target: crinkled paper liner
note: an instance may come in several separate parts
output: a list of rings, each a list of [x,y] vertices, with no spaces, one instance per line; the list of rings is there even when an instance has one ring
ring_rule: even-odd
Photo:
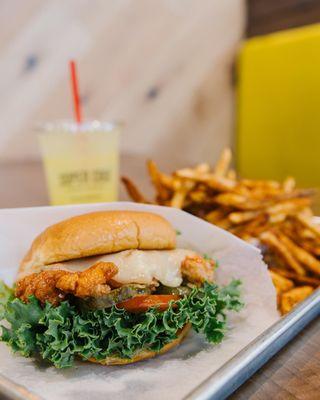
[[[65,218],[90,211],[120,209],[151,211],[163,215],[182,233],[178,237],[178,246],[189,247],[206,254],[219,261],[216,277],[218,284],[226,284],[233,278],[241,279],[243,283],[242,291],[245,308],[239,313],[231,313],[229,317],[229,331],[225,340],[218,347],[207,344],[199,334],[191,333],[179,347],[160,357],[128,366],[110,367],[78,362],[75,368],[64,370],[58,370],[45,364],[13,354],[5,344],[0,343],[0,373],[45,399],[96,399],[127,399],[151,400],[162,399],[181,399],[271,325],[279,318],[276,306],[276,294],[265,265],[258,250],[225,231],[182,211],[170,208],[129,203],[110,203],[104,204],[0,210],[0,238],[1,242],[0,257],[1,264],[0,278],[11,284],[16,274],[19,261],[25,253],[34,237],[49,225]]]

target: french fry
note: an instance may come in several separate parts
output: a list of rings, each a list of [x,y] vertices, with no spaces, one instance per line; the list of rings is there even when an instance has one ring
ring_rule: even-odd
[[[195,181],[200,181],[204,182],[206,181],[205,178],[208,174],[209,175],[208,173],[202,174],[198,172],[191,168],[182,168],[184,169],[180,169],[174,172],[174,175],[181,178],[194,180]]]
[[[288,193],[292,192],[295,188],[296,184],[295,179],[292,177],[287,177],[284,181],[282,187],[283,185],[283,188],[284,192]]]
[[[190,168],[186,168],[178,170],[173,174],[181,178],[189,179],[207,184],[209,188],[214,189],[218,191],[229,191],[234,188],[236,183],[232,180],[228,179],[224,177],[215,176],[214,174],[210,173],[200,173]]]
[[[276,252],[285,260],[289,267],[299,274],[301,275],[305,275],[306,273],[304,269],[287,248],[273,233],[269,231],[270,232],[263,232],[260,236],[260,240],[264,243],[269,246]]]
[[[262,213],[259,211],[244,211],[239,212],[233,212],[229,214],[229,219],[232,223],[237,224],[241,224],[245,222],[247,222],[259,216]]]
[[[214,170],[214,175],[221,177],[225,176],[228,170],[231,160],[232,156],[231,149],[229,148],[225,148],[222,152],[220,158],[216,164]]]
[[[295,217],[300,223],[311,231],[318,237],[320,238],[320,227],[315,224],[311,222],[311,219],[305,216],[300,213],[300,214],[295,215]]]
[[[194,187],[195,183],[191,181],[186,180],[184,181],[179,181],[180,185],[175,185],[177,188],[174,193],[173,196],[170,201],[170,206],[172,207],[179,208],[183,208],[186,197],[189,191]]]
[[[320,261],[319,261],[301,247],[297,246],[294,242],[281,232],[278,232],[277,236],[298,261],[311,271],[318,275],[320,275]]]
[[[313,218],[313,213],[311,208],[309,207],[308,207],[304,208],[304,209],[300,211],[298,215],[308,218],[309,220]],[[314,225],[318,226],[319,225],[313,224]]]
[[[214,224],[218,221],[221,220],[226,217],[226,213],[227,214],[225,210],[221,208],[214,210],[208,213],[205,217],[205,219],[213,224]]]
[[[316,237],[313,231],[312,231],[308,229],[304,228],[305,229],[301,229],[298,233],[298,234],[301,239],[305,239],[309,240],[309,239],[313,240],[317,238]]]
[[[216,176],[212,174],[213,175],[208,174],[204,179],[203,182],[207,184],[209,188],[210,188],[217,191],[228,191],[232,190],[235,186],[236,185],[235,181],[229,179],[224,177],[216,177]]]
[[[229,179],[235,181],[237,179],[237,175],[235,170],[231,169],[232,170],[229,170],[226,174],[227,179]]]
[[[253,194],[252,189],[248,188],[240,183],[238,181],[235,187],[232,191],[232,193],[238,194],[242,196],[247,196],[245,197],[250,198],[254,197]]]
[[[244,232],[249,233],[250,237],[255,238],[257,237],[268,229],[266,216],[262,213],[259,217],[254,220],[253,220],[246,225],[244,227]]]
[[[311,254],[313,254],[316,258],[320,257],[320,243],[319,243],[312,241],[306,240],[302,240],[300,241],[299,242],[300,246],[304,248],[305,250]]]
[[[299,198],[289,201],[284,201],[272,206],[269,207],[265,210],[270,214],[278,214],[283,213],[288,214],[294,212],[296,212],[310,205],[310,199],[308,198]]]
[[[269,222],[272,224],[278,224],[282,222],[287,218],[287,214],[285,213],[279,213],[275,214],[271,214],[269,217]]]
[[[251,237],[253,236],[248,233],[244,231],[241,231],[237,233],[233,233],[235,234],[240,238],[245,241],[249,242],[250,243],[253,238]],[[229,231],[231,231],[230,228]]]
[[[294,285],[293,281],[282,276],[276,272],[272,270],[269,270],[274,286],[275,286],[278,293],[282,293],[287,291],[293,288],[295,286]]]
[[[152,160],[148,160],[147,165],[152,182],[156,189],[157,193],[157,199],[160,204],[162,204],[167,200],[170,198],[170,191],[173,190],[173,179],[170,177],[164,174],[159,171],[156,165]]]
[[[281,300],[281,310],[283,314],[285,314],[292,310],[297,304],[298,303],[302,301],[307,297],[313,292],[313,288],[310,286],[301,286],[303,287],[298,287],[290,290],[282,295]]]
[[[296,224],[292,218],[289,218],[281,227],[281,231],[289,238],[295,243],[299,243],[300,248],[301,247],[309,253],[315,256],[316,258],[320,256],[320,240],[318,240],[316,236],[313,232],[308,229],[303,227]]]
[[[302,276],[294,272],[287,270],[273,267],[269,270],[278,274],[293,281],[297,284],[307,285],[312,286],[316,288],[316,287],[320,286],[320,279],[314,277],[308,276]]]
[[[198,164],[195,168],[195,171],[200,174],[203,173],[209,173],[210,169],[210,167],[208,163],[200,163],[202,164]]]
[[[216,222],[215,224],[219,227],[223,229],[227,230],[231,227],[231,223],[227,217],[225,218],[223,218],[217,221]]]
[[[208,196],[206,192],[202,190],[194,190],[190,192],[189,195],[190,198],[193,202],[201,204],[202,203],[208,203]]]
[[[183,207],[184,202],[186,195],[186,193],[187,192],[179,190],[181,191],[176,191],[170,201],[170,206],[176,208],[182,209]]]
[[[214,201],[218,204],[225,206],[230,206],[240,210],[254,210],[263,208],[263,204],[260,203],[255,201],[252,201],[244,196],[234,193],[229,192],[231,193],[222,193],[215,196]]]
[[[151,179],[155,181],[155,185],[158,182],[164,187],[168,189],[173,190],[174,188],[174,180],[172,176],[166,174],[161,172],[158,168],[154,161],[148,159],[147,164]]]
[[[149,204],[153,204],[145,198],[141,193],[136,186],[130,179],[126,177],[123,177],[121,178],[130,196],[135,202]]]
[[[288,193],[285,195],[283,195],[287,197],[285,198],[293,198],[293,196],[299,198],[307,198],[311,199],[317,192],[316,190],[311,188],[312,189],[302,189],[296,190],[290,193]]]

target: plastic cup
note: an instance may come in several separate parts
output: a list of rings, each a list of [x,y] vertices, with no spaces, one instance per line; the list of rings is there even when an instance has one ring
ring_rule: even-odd
[[[80,124],[66,121],[45,123],[40,127],[39,140],[45,172],[47,185],[51,205],[116,201],[118,197],[119,167],[119,138],[120,128],[118,124],[95,121],[84,122]]]

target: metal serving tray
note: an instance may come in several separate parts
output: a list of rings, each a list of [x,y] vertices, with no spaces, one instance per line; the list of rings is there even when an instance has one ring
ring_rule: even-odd
[[[320,288],[310,296],[287,315],[282,318],[252,342],[190,393],[184,400],[223,400],[232,393],[248,379],[274,355],[292,339],[310,322],[315,318],[320,315]],[[40,397],[30,392],[21,386],[0,375],[0,392],[1,398],[13,400],[41,400]]]
[[[317,290],[288,314],[282,318],[258,337],[223,366],[190,393],[185,399],[192,400],[223,400],[231,394],[248,379],[274,355],[292,339],[310,322],[315,318],[320,315],[320,289]]]
[[[307,324],[315,318],[320,315],[320,289],[318,289],[288,314],[280,319],[227,362],[219,369],[191,391],[184,399],[187,400],[201,400],[214,399],[221,400],[226,398],[232,393],[252,375],[276,353],[300,332]],[[0,374],[0,399],[21,400],[21,399],[34,400],[41,400],[41,397],[31,392],[25,387],[15,382]],[[314,219],[318,222],[319,218]]]

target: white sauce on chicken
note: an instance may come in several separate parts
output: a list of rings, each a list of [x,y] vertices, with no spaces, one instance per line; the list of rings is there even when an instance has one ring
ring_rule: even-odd
[[[195,253],[189,250],[177,249],[176,250],[166,251],[152,251],[130,250],[106,256],[105,260],[112,262],[118,267],[119,271],[117,275],[113,278],[118,282],[123,283],[143,283],[150,284],[154,278],[167,286],[175,287],[181,285],[182,281],[181,270],[181,264],[185,257]]]
[[[127,250],[112,254],[97,256],[84,259],[72,260],[58,264],[48,266],[44,269],[63,269],[71,271],[83,271],[99,261],[112,262],[118,267],[118,272],[113,279],[121,284],[132,283],[151,284],[154,279],[161,282],[164,286],[176,287],[182,284],[181,264],[185,257],[195,255],[195,251],[184,249],[176,249],[172,250]]]

